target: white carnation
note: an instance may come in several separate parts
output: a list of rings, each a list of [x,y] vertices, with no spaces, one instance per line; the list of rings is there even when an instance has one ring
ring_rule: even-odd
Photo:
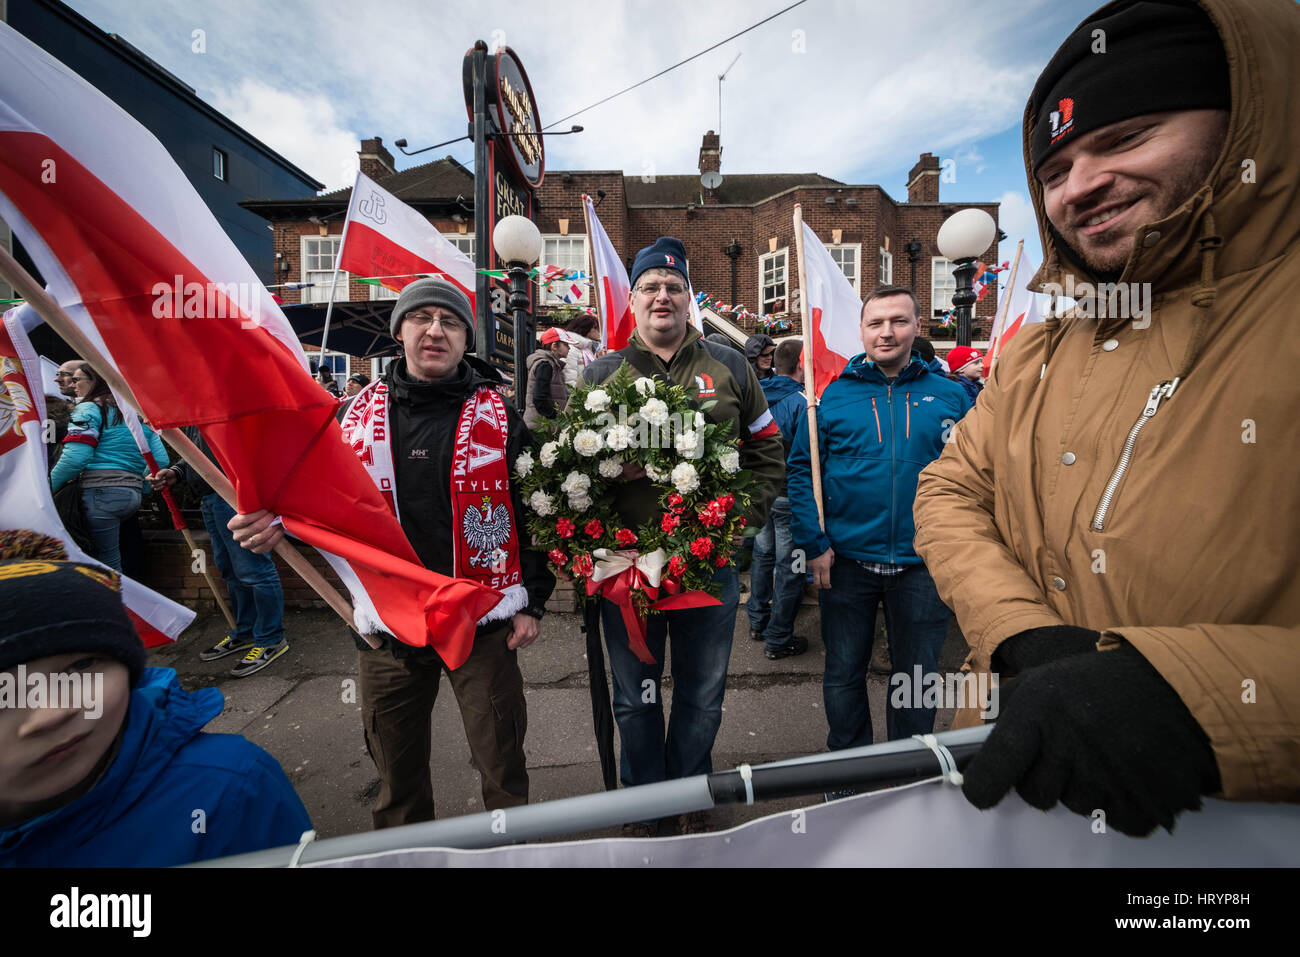
[[[698,432],[693,430],[689,430],[680,433],[674,437],[674,446],[679,454],[688,457],[697,457],[700,447],[700,436]]]
[[[730,474],[734,474],[740,470],[739,454],[737,450],[732,449],[722,453],[719,457],[719,463],[723,470]]]
[[[669,410],[665,402],[656,398],[651,398],[645,402],[640,411],[641,418],[651,426],[660,427],[669,421]]]
[[[655,382],[652,378],[644,377],[640,377],[634,381],[633,385],[638,394],[642,396],[651,396],[655,394],[656,390],[656,386]]]
[[[632,430],[627,425],[613,425],[606,431],[604,440],[608,448],[613,451],[622,451],[630,446],[633,436]]]
[[[568,503],[571,509],[580,513],[585,511],[592,506],[592,500],[588,494],[572,494],[568,495]]]
[[[663,483],[669,480],[669,474],[659,469],[650,463],[645,463],[644,468],[647,475],[651,480],[657,483]]]
[[[609,457],[601,460],[598,467],[599,474],[604,478],[609,479],[616,479],[622,475],[623,463],[621,459],[616,457]]]
[[[561,486],[562,491],[571,495],[576,494],[584,494],[590,489],[591,481],[590,477],[582,473],[575,471],[571,471],[566,477]]]
[[[539,460],[544,467],[549,468],[553,467],[558,457],[559,450],[559,446],[557,442],[548,442],[543,445],[539,453]]]
[[[534,466],[534,460],[531,452],[526,451],[517,457],[515,464],[516,473],[521,477],[527,477]]]
[[[553,511],[553,497],[543,491],[539,490],[532,493],[529,502],[530,506],[534,512],[543,517],[550,515]]]
[[[588,411],[595,412],[600,412],[604,411],[609,407],[611,400],[609,393],[602,389],[595,389],[588,394],[585,401],[585,407]]]
[[[679,493],[688,495],[699,487],[698,474],[694,466],[689,463],[681,463],[672,469],[671,480]]]
[[[575,435],[573,444],[576,452],[581,455],[588,457],[596,455],[603,447],[603,442],[599,433],[589,429],[582,429]]]

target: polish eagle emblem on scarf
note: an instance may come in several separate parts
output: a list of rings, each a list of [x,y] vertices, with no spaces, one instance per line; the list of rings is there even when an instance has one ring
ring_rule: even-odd
[[[481,508],[471,506],[466,509],[462,521],[462,531],[467,542],[477,552],[470,557],[470,565],[485,568],[503,564],[508,561],[508,553],[500,547],[510,541],[512,531],[510,511],[504,503],[493,508],[490,497],[484,496]]]

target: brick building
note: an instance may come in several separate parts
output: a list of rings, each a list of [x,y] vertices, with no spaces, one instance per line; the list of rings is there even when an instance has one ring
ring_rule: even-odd
[[[922,306],[923,328],[941,350],[954,344],[951,333],[934,322],[950,307],[954,283],[949,262],[940,255],[935,240],[941,222],[960,208],[978,205],[997,219],[998,203],[945,203],[940,200],[940,160],[924,152],[909,174],[907,201],[897,202],[879,185],[849,185],[816,173],[728,174],[723,171],[720,136],[709,130],[701,141],[698,174],[629,177],[619,170],[549,170],[538,192],[537,224],[545,240],[542,264],[589,269],[581,195],[599,198],[597,213],[614,246],[630,265],[633,254],[662,235],[676,235],[687,247],[693,289],[754,312],[789,318],[798,333],[797,268],[792,216],[795,203],[802,203],[805,219],[841,266],[861,297],[884,282],[913,286]],[[314,282],[313,286],[283,295],[287,304],[325,301],[350,194],[344,189],[323,195],[248,201],[243,206],[272,222],[277,282]],[[362,171],[400,199],[426,214],[434,226],[473,258],[473,174],[450,157],[398,172],[381,138],[362,140],[359,156]],[[340,274],[334,318],[346,317],[372,332],[330,359],[341,379],[345,370],[377,374],[393,345],[386,337],[390,292]],[[996,297],[995,290],[976,306],[973,337],[978,346],[987,337]],[[537,303],[542,314],[563,305],[556,294],[541,292]],[[721,182],[707,189],[700,179],[706,173],[722,174]],[[744,318],[735,323],[750,332],[756,321]],[[996,263],[996,244],[981,258]]]

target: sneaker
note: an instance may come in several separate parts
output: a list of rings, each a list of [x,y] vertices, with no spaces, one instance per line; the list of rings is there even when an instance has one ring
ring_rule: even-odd
[[[794,636],[786,645],[780,646],[775,649],[765,649],[765,656],[771,660],[777,660],[802,654],[808,650],[808,640],[801,636]]]
[[[212,647],[200,652],[199,656],[202,661],[212,661],[238,652],[245,651],[254,647],[255,643],[252,639],[238,639],[229,634]]]
[[[758,629],[752,629],[751,627],[749,634],[750,639],[753,641],[763,641],[764,639],[763,631]]]
[[[677,821],[679,835],[686,835],[708,833],[711,829],[710,814],[706,811],[696,811],[679,815]]]
[[[235,677],[244,677],[254,673],[265,667],[288,650],[288,641],[283,641],[276,645],[252,647],[241,661],[231,670],[230,674]]]

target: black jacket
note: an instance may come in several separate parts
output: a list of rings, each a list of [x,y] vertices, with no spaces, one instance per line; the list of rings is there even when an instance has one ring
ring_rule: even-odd
[[[213,493],[211,486],[185,461],[181,460],[171,467],[178,473],[178,479],[185,481],[193,493],[200,498]],[[197,426],[189,426],[182,429],[184,433],[207,458],[221,471],[221,467],[217,461]]]

